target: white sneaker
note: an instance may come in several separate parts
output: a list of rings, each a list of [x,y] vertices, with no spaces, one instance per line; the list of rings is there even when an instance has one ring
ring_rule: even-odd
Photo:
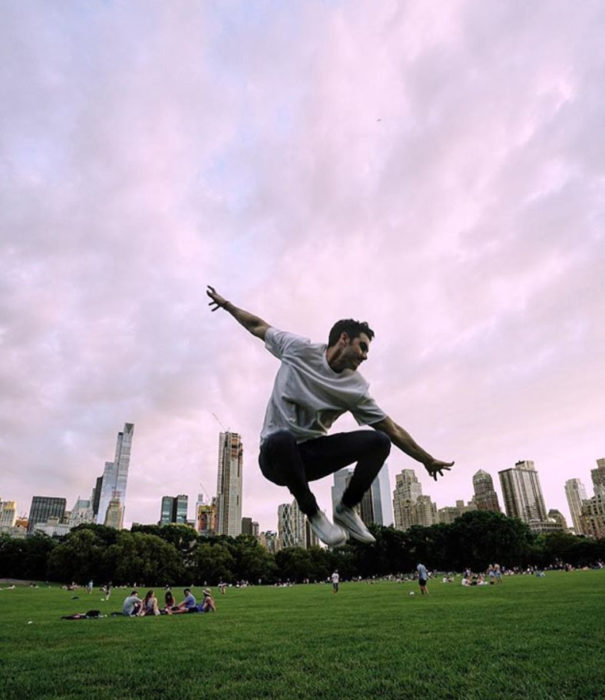
[[[330,546],[341,546],[347,541],[347,533],[343,528],[330,522],[323,511],[319,511],[315,514],[307,519],[314,533],[321,541]]]
[[[370,532],[362,520],[353,509],[341,503],[334,508],[334,522],[343,528],[354,538],[361,542],[370,543],[376,542],[375,538]]]

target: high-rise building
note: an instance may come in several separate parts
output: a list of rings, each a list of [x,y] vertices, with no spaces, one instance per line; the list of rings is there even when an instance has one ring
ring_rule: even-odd
[[[591,470],[591,475],[593,483],[594,491],[594,496],[600,495],[605,497],[605,458],[596,459],[598,468]]]
[[[305,548],[305,517],[295,500],[290,503],[282,504],[278,506],[278,545],[279,549],[290,547],[298,547]]]
[[[278,549],[278,534],[273,531],[266,531],[260,533],[259,538],[260,544],[271,553],[275,554]]]
[[[402,530],[408,530],[412,525],[425,524],[420,521],[422,516],[426,515],[426,503],[419,509],[417,506],[418,500],[422,495],[422,488],[413,469],[403,469],[396,477],[395,489],[393,492],[393,508],[395,528]]]
[[[480,469],[473,476],[474,498],[475,503],[478,510],[482,510],[496,512],[501,512],[497,494],[494,489],[493,481],[491,475],[485,471]]]
[[[420,495],[416,502],[416,512],[417,524],[426,527],[428,527],[439,522],[438,521],[437,506],[428,495]]]
[[[252,518],[244,516],[241,522],[241,534],[249,536],[252,535]]]
[[[214,497],[211,504],[198,503],[197,508],[197,518],[196,529],[201,535],[208,536],[216,534],[217,527],[216,522],[217,509],[216,506],[216,500]]]
[[[390,484],[388,463],[385,462],[372,484],[370,488],[374,518],[373,523],[387,527],[393,525],[393,513]]]
[[[598,539],[605,538],[605,458],[601,458],[597,460],[597,469],[591,470],[591,474],[594,490],[594,496],[582,502],[582,506],[580,520],[582,533]]]
[[[127,481],[134,428],[134,424],[126,423],[122,432],[118,433],[114,462],[106,462],[101,484],[98,507],[96,515],[96,522],[100,524],[106,524],[107,518],[107,511],[111,501],[114,511],[116,507],[115,500],[119,501],[122,512],[118,521],[123,522],[124,515]],[[97,478],[93,500],[96,500],[99,483]],[[112,512],[111,522],[116,522],[116,515]]]
[[[117,497],[110,500],[106,511],[106,515],[104,525],[119,530],[121,530],[123,526],[123,518],[124,508],[120,498]]]
[[[97,522],[97,517],[99,509],[99,504],[101,495],[103,480],[103,475],[97,477],[96,482],[91,494],[91,506],[93,514],[94,522]]]
[[[9,528],[14,528],[17,516],[16,509],[16,501],[0,501],[0,527]]]
[[[396,482],[395,489],[400,499],[405,500],[409,500],[415,502],[420,495],[422,495],[422,487],[413,469],[403,469],[400,473],[396,475]]]
[[[294,500],[289,504],[281,504],[278,508],[278,522],[277,545],[279,549],[290,547],[295,547],[308,548],[312,546],[318,546],[319,543],[317,538],[311,529],[307,519],[300,509],[295,499]]]
[[[422,488],[414,471],[410,469],[403,469],[396,477],[396,484],[393,493],[393,507],[395,528],[402,530],[408,530],[412,525],[429,526],[438,522],[438,516],[437,507],[428,496],[422,494]]]
[[[605,496],[600,493],[588,499],[583,502],[581,514],[581,525],[583,534],[596,539],[600,539],[605,538]]]
[[[51,518],[56,518],[60,521],[63,519],[66,508],[66,498],[61,498],[33,496],[29,514],[28,532],[33,532],[37,523],[46,523]]]
[[[550,509],[548,512],[548,520],[553,522],[556,526],[559,531],[567,532],[568,528],[566,520],[563,514],[557,509]]]
[[[159,524],[162,525],[174,523],[179,524],[187,524],[188,500],[188,496],[184,494],[180,494],[175,497],[165,496],[162,498],[161,513]]]
[[[582,529],[581,515],[583,502],[587,499],[586,490],[580,479],[575,478],[565,481],[565,489],[566,497],[569,508],[575,535],[585,534]]]
[[[541,531],[539,524],[547,521],[547,513],[536,469],[532,460],[517,461],[514,468],[499,471],[499,475],[505,504],[506,514],[510,517],[518,518],[529,525],[531,529]]]
[[[219,450],[217,492],[217,534],[235,537],[241,533],[242,501],[242,482],[243,448],[240,434],[229,432],[221,432],[219,438]]]

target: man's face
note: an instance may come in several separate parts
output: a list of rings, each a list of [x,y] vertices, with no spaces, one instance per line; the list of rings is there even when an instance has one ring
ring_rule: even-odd
[[[357,370],[360,364],[367,359],[370,343],[369,337],[364,332],[352,339],[344,332],[341,339],[343,342],[341,360],[344,368],[353,370]]]

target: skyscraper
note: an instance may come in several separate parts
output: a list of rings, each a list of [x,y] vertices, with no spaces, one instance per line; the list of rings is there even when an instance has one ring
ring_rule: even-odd
[[[516,517],[539,530],[538,524],[547,521],[547,514],[537,472],[532,460],[518,461],[513,468],[500,471],[499,475],[505,504],[506,514],[510,517]]]
[[[33,496],[29,516],[28,532],[33,532],[37,523],[46,523],[49,518],[56,518],[60,521],[64,516],[66,508],[66,498],[60,498]]]
[[[119,530],[121,530],[123,526],[123,518],[124,508],[119,497],[112,498],[108,505],[104,524],[109,527]]]
[[[187,524],[188,502],[188,496],[183,493],[175,497],[167,496],[162,497],[160,525],[171,524]]]
[[[216,522],[217,511],[216,502],[216,498],[213,498],[211,504],[198,503],[197,508],[197,521],[196,528],[199,533],[205,536],[214,535],[217,529]]]
[[[436,504],[431,501],[430,496],[422,496],[422,488],[414,471],[410,469],[403,469],[396,477],[396,485],[393,494],[393,507],[395,528],[402,530],[407,530],[413,525],[429,526],[438,522],[438,516]]]
[[[598,468],[591,470],[591,475],[593,483],[595,497],[599,495],[605,498],[605,458],[596,459]]]
[[[217,489],[217,534],[222,534],[234,537],[241,534],[242,500],[242,482],[243,448],[240,434],[229,432],[221,432],[219,438],[219,451]]]
[[[374,522],[385,527],[393,525],[393,513],[388,463],[385,462],[371,486],[372,499],[374,514]]]
[[[15,525],[17,515],[16,514],[16,501],[0,501],[0,527],[13,528]]]
[[[582,503],[581,517],[581,523],[582,533],[595,538],[605,538],[605,458],[597,459],[597,469],[591,470],[591,474],[594,490],[594,496],[586,500]]]
[[[305,516],[300,510],[295,499],[292,503],[280,504],[278,507],[278,545],[279,549],[290,547],[298,547],[305,548]]]
[[[114,462],[106,462],[101,485],[96,521],[99,524],[107,524],[107,511],[111,501],[114,501],[111,508],[116,509],[115,500],[119,501],[122,512],[120,518],[116,518],[116,514],[112,511],[111,521],[116,523],[116,519],[123,523],[127,482],[131,450],[134,428],[134,424],[126,423],[123,432],[118,433]]]
[[[295,499],[289,504],[282,504],[278,506],[278,548],[282,549],[286,547],[296,547],[307,548],[311,546],[316,546],[319,544],[317,539],[310,527],[307,519],[300,509]]]
[[[396,485],[395,490],[401,500],[409,500],[415,502],[420,495],[422,495],[422,487],[413,469],[403,469],[400,473],[396,475]]]
[[[491,475],[485,471],[480,469],[473,476],[474,498],[475,503],[478,510],[482,510],[496,512],[501,512],[497,494],[494,489],[493,481]]]
[[[583,501],[587,500],[586,490],[580,479],[574,478],[565,482],[565,491],[574,530],[576,535],[584,534],[582,527],[581,514]]]
[[[94,522],[98,522],[97,517],[99,509],[99,505],[102,488],[103,480],[103,474],[102,476],[97,477],[95,485],[93,488],[91,496],[91,506],[93,514],[93,518]]]

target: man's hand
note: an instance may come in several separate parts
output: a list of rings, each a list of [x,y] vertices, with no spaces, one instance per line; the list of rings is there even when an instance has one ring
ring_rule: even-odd
[[[432,478],[436,481],[438,476],[436,475],[443,476],[443,470],[450,470],[454,463],[455,462],[446,462],[432,458],[431,460],[423,463],[427,471]]]
[[[212,286],[207,285],[206,294],[212,300],[208,303],[213,312],[219,309],[223,309],[232,316],[245,328],[253,335],[263,340],[269,327],[269,324],[257,316],[237,307],[219,294],[216,291]]]
[[[219,309],[224,307],[228,302],[222,296],[218,294],[212,286],[208,285],[206,292],[207,296],[212,300],[209,302],[209,306],[214,307],[210,310],[214,312]]]
[[[382,421],[372,424],[372,427],[385,433],[397,447],[405,453],[424,465],[429,474],[437,481],[437,475],[443,476],[443,470],[449,470],[453,466],[454,462],[445,462],[434,458],[428,452],[418,445],[407,431],[387,416]]]

